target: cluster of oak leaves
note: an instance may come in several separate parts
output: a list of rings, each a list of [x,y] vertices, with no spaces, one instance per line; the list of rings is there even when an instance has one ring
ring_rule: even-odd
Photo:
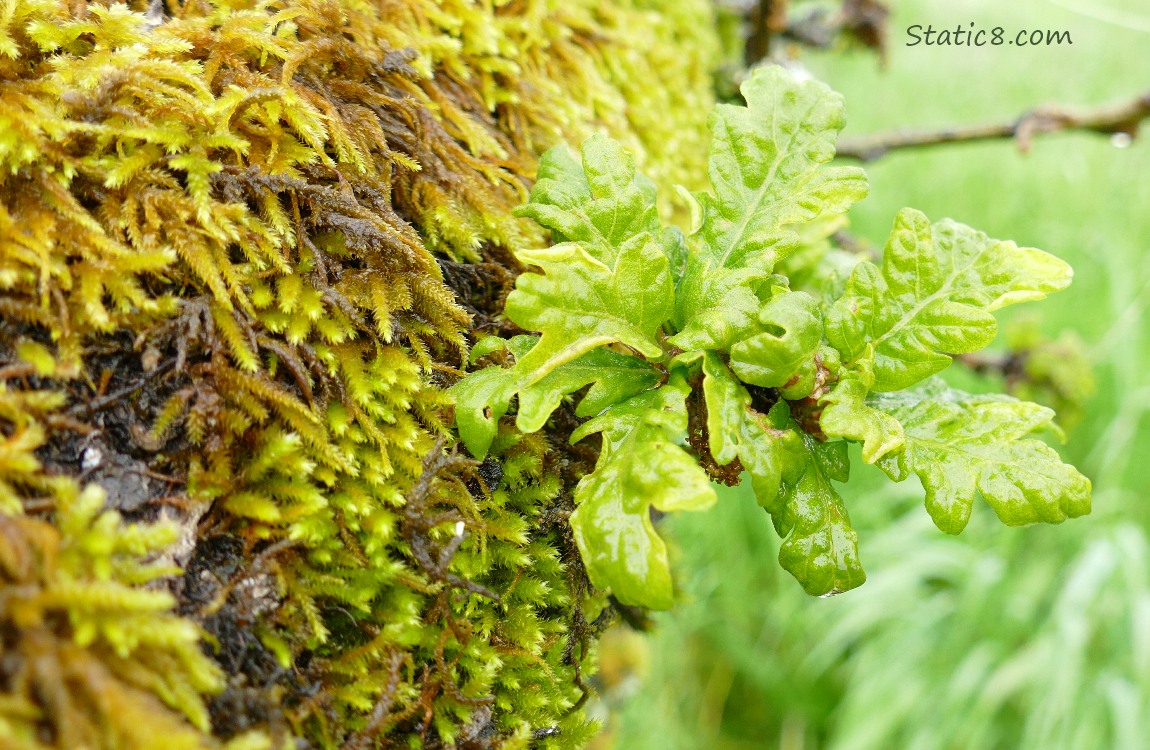
[[[596,468],[576,488],[571,526],[592,582],[626,603],[666,609],[674,601],[666,548],[652,526],[650,511],[704,510],[717,500],[709,478],[743,468],[782,539],[779,561],[812,595],[827,595],[851,589],[866,580],[847,510],[833,483],[849,477],[848,442],[861,443],[861,456],[898,482],[915,473],[925,488],[927,510],[941,530],[958,534],[967,523],[979,493],[1005,524],[1054,523],[1089,512],[1091,483],[1032,432],[1056,428],[1050,408],[1000,395],[972,395],[948,388],[936,377],[956,354],[975,352],[992,342],[998,329],[993,311],[1065,288],[1073,276],[1068,265],[1043,251],[992,238],[951,220],[933,223],[913,208],[899,212],[879,266],[861,259],[846,273],[824,272],[804,290],[790,288],[786,263],[868,191],[864,173],[856,167],[827,166],[844,121],[842,98],[820,83],[799,80],[780,67],[758,69],[741,88],[748,106],[719,105],[712,115],[709,173],[713,191],[685,196],[693,205],[691,233],[660,224],[652,182],[636,172],[632,157],[608,137],[593,137],[583,144],[581,162],[561,147],[544,155],[530,202],[518,211],[551,231],[555,246],[518,252],[518,260],[543,272],[522,274],[504,310],[511,321],[536,335],[484,339],[473,348],[472,361],[506,350],[514,359],[473,373],[452,388],[460,434],[473,455],[483,457],[516,396],[516,427],[525,432],[539,431],[564,398],[586,388],[575,414],[590,418],[569,435],[572,443],[599,434],[602,446]]]

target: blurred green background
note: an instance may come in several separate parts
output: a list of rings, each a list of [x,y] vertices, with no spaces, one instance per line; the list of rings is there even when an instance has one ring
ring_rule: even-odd
[[[872,194],[851,213],[852,231],[880,246],[898,209],[907,205],[1054,253],[1075,266],[1075,284],[1043,304],[1012,307],[1004,319],[1038,313],[1044,334],[1078,333],[1095,368],[1097,391],[1062,452],[1095,482],[1093,514],[1057,527],[1002,528],[984,503],[960,538],[936,531],[921,505],[921,490],[912,479],[898,486],[856,459],[851,484],[841,488],[857,528],[870,579],[862,588],[832,599],[809,599],[774,561],[779,547],[767,517],[742,488],[725,493],[713,511],[669,519],[666,527],[677,548],[677,584],[683,600],[674,612],[660,614],[652,636],[616,632],[603,644],[604,684],[612,725],[600,746],[620,750],[869,749],[1150,748],[1150,506],[1144,490],[1150,480],[1150,432],[1144,420],[1150,404],[1150,345],[1145,314],[1150,303],[1150,125],[1146,137],[1120,149],[1103,135],[1063,134],[1040,137],[1025,157],[1009,141],[896,152],[868,166]],[[890,64],[882,71],[870,54],[806,54],[802,62],[847,98],[849,135],[1011,119],[1038,103],[1099,104],[1150,90],[1150,3],[1145,0],[965,0],[945,3],[892,1]],[[953,26],[971,21],[984,28],[1070,30],[1070,47],[906,47],[908,25]]]

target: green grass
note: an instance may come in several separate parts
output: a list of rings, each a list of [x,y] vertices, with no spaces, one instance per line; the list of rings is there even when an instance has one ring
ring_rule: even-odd
[[[830,600],[812,600],[776,566],[777,543],[766,516],[741,489],[730,493],[709,513],[671,519],[668,527],[679,548],[677,582],[686,599],[675,611],[658,617],[658,632],[648,641],[648,675],[639,690],[617,710],[613,746],[622,750],[783,748],[887,749],[1142,748],[1150,746],[1150,507],[1143,488],[1150,486],[1150,431],[1144,428],[1150,401],[1150,342],[1144,317],[1150,302],[1150,137],[1122,150],[1096,134],[1042,136],[1025,157],[1009,143],[953,146],[895,154],[869,166],[872,195],[852,212],[853,231],[879,244],[899,207],[912,204],[936,220],[948,215],[992,234],[1051,251],[1076,267],[1075,285],[1044,303],[1018,310],[1041,313],[1045,332],[1076,331],[1088,343],[1100,385],[1083,421],[1062,451],[1096,483],[1093,515],[1057,527],[1001,528],[984,504],[963,536],[953,539],[932,528],[913,480],[894,486],[857,460],[846,495],[871,579],[861,589]],[[901,2],[894,13],[890,68],[883,73],[867,55],[809,57],[806,64],[847,98],[850,134],[1006,119],[1046,101],[1088,106],[1150,90],[1150,6],[1138,0],[1018,2],[979,0],[955,4]],[[905,28],[914,23],[950,26],[971,21],[983,27],[1068,29],[1075,45],[1061,48],[905,48]],[[1143,19],[1147,30],[1124,29],[1106,21],[1120,12]]]

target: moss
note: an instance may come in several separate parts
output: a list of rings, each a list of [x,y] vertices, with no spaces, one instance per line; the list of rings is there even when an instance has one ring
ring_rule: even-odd
[[[10,391],[0,390],[0,418],[4,427],[0,480],[6,512],[0,516],[0,639],[5,657],[0,676],[6,690],[0,697],[0,734],[12,748],[73,747],[198,748],[210,722],[200,694],[218,691],[223,685],[222,671],[199,649],[200,632],[194,623],[171,614],[175,600],[169,592],[150,588],[149,583],[178,572],[168,561],[153,556],[175,543],[177,528],[172,524],[125,524],[117,511],[105,509],[105,491],[98,483],[82,487],[71,478],[45,475],[35,453],[45,441],[44,425],[59,424],[62,399],[59,393],[41,390]],[[52,523],[20,513],[21,505],[52,508]]]
[[[13,0],[0,7],[0,596],[0,739],[14,747],[218,748],[327,747],[579,747],[595,730],[581,712],[595,635],[613,611],[589,590],[565,525],[569,490],[586,457],[554,450],[543,438],[501,434],[492,461],[478,466],[457,456],[444,420],[444,395],[477,330],[499,328],[498,303],[517,273],[509,248],[542,240],[510,213],[528,189],[540,151],[603,127],[627,143],[664,187],[700,173],[713,51],[707,2],[658,0],[490,3],[430,0],[122,3]]]

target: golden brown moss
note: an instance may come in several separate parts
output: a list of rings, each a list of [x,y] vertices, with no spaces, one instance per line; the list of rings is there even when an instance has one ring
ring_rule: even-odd
[[[604,126],[630,144],[664,185],[699,172],[711,48],[705,2],[435,2],[431,0],[118,3],[13,0],[0,5],[0,413],[7,452],[0,456],[0,635],[11,658],[0,672],[0,737],[32,747],[217,747],[269,747],[300,736],[317,746],[579,747],[592,729],[580,713],[593,626],[581,616],[587,589],[563,520],[567,460],[548,455],[546,442],[505,434],[483,467],[456,457],[443,421],[440,385],[454,377],[473,325],[485,326],[516,271],[507,251],[533,232],[513,218],[542,149]],[[215,668],[194,646],[202,626]]]
[[[8,748],[71,747],[200,748],[210,720],[200,694],[219,691],[223,684],[223,673],[199,648],[200,631],[192,621],[173,616],[174,596],[146,585],[178,572],[169,561],[153,557],[176,542],[177,527],[169,522],[152,525],[124,524],[118,511],[104,509],[106,491],[96,483],[82,488],[70,478],[45,474],[35,452],[45,444],[45,425],[60,428],[62,394],[46,391],[0,391],[0,421],[5,435],[0,447],[0,481],[7,510],[0,518],[0,643],[5,657],[0,676],[5,692],[0,698],[0,735]],[[21,504],[33,512],[51,507],[52,523],[20,512]]]

